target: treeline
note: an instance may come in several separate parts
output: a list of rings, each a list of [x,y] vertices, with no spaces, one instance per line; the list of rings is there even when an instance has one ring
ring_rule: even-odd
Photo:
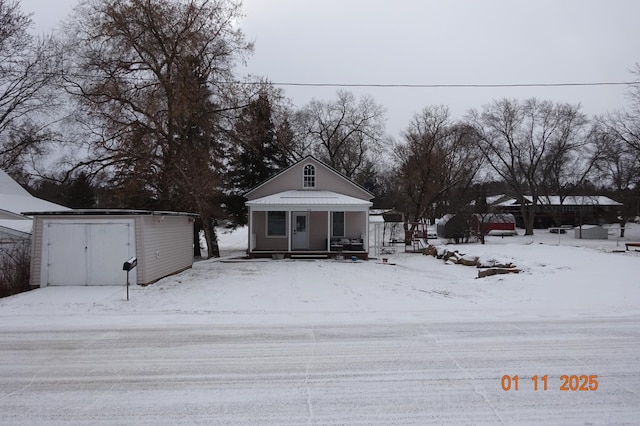
[[[15,0],[0,1],[0,166],[36,195],[75,208],[136,208],[189,211],[199,213],[211,255],[217,255],[214,223],[223,219],[239,225],[246,222],[242,193],[278,171],[310,153],[377,194],[376,205],[396,208],[413,220],[441,215],[486,195],[496,185],[514,197],[548,195],[568,195],[587,190],[607,191],[625,205],[624,218],[637,214],[640,153],[640,96],[637,85],[631,88],[629,110],[588,119],[577,106],[534,99],[503,99],[492,101],[480,110],[471,110],[463,120],[453,120],[445,106],[428,106],[409,121],[398,142],[385,134],[385,108],[369,96],[357,97],[345,90],[328,100],[315,100],[295,109],[284,93],[264,78],[237,76],[237,68],[254,50],[235,23],[242,16],[239,4],[226,0],[124,0],[80,1],[61,34],[40,39],[29,34],[30,18]],[[527,219],[527,232],[532,232],[532,219]]]

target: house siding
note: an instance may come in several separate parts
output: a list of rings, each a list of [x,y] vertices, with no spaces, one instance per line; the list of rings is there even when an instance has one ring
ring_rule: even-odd
[[[249,201],[266,196],[289,190],[323,190],[337,192],[346,195],[361,199],[369,200],[373,197],[365,190],[359,187],[342,176],[316,160],[312,158],[308,158],[286,170],[261,186],[248,193],[246,197]],[[315,188],[311,189],[307,188],[303,188],[303,173],[304,167],[309,164],[315,165]]]
[[[366,225],[367,218],[365,213],[361,212],[345,212],[345,236],[348,238],[359,238],[364,237],[366,231],[367,223]]]
[[[309,216],[309,250],[327,250],[327,212],[323,211],[312,211]]]

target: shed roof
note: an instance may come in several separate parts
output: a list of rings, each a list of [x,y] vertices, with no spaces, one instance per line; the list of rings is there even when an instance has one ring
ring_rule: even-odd
[[[33,216],[132,216],[148,215],[161,216],[189,216],[194,217],[198,216],[197,214],[184,212],[164,211],[141,210],[121,209],[79,209],[77,210],[51,211],[33,212],[23,212],[24,215]]]

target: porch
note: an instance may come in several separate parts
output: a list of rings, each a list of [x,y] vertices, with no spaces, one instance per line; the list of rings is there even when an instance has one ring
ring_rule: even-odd
[[[248,255],[252,257],[271,257],[275,254],[281,254],[285,257],[334,257],[340,254],[349,260],[353,255],[360,259],[368,259],[368,211],[370,202],[339,194],[326,191],[288,191],[248,202],[249,211],[249,230]]]

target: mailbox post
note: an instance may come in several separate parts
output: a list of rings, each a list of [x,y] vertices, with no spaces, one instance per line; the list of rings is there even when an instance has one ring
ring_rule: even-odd
[[[123,266],[123,270],[127,272],[126,293],[127,297],[127,301],[129,301],[129,272],[137,266],[137,257],[133,257],[124,262]]]

